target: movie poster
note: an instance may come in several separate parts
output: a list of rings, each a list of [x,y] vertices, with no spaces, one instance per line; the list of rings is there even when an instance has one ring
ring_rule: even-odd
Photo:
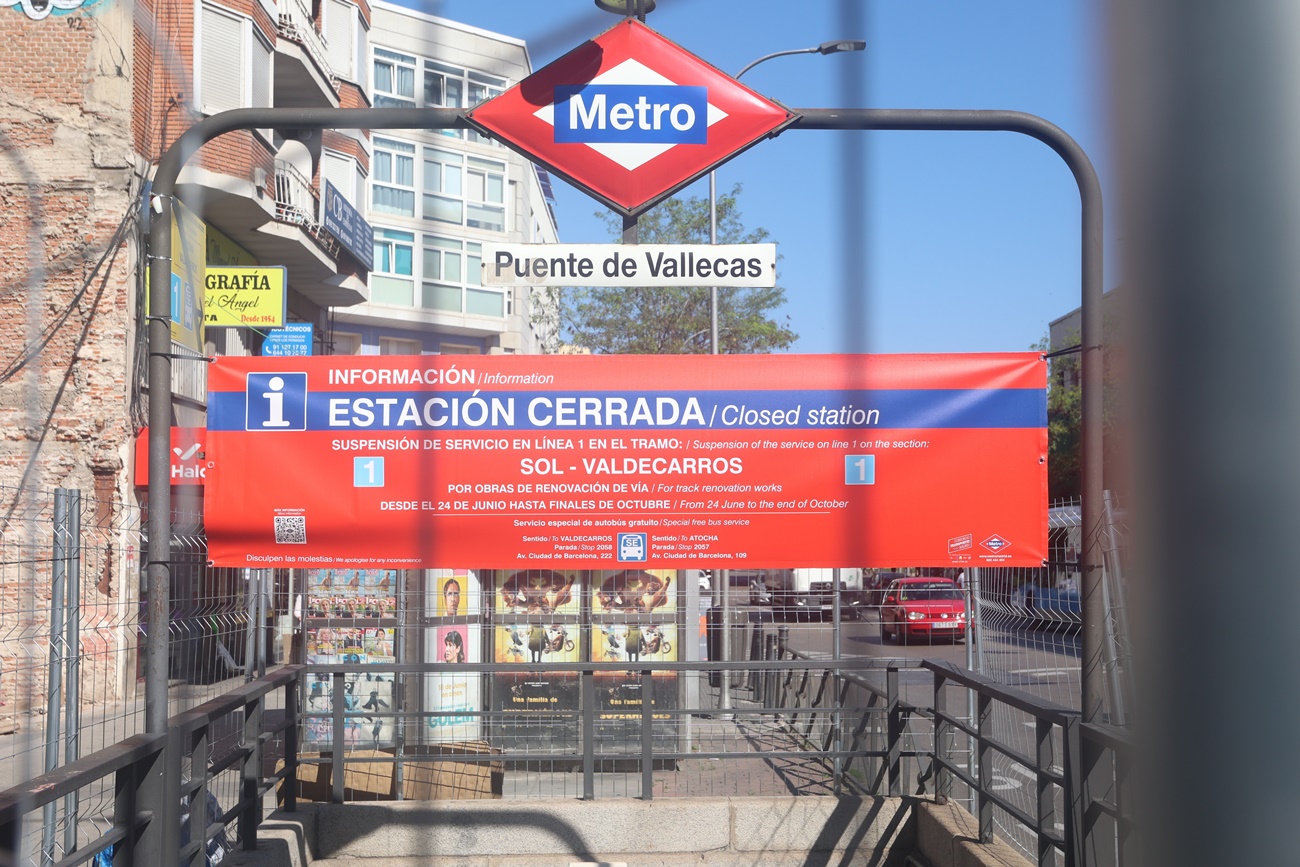
[[[628,663],[628,671],[597,673],[596,678],[596,699],[601,737],[625,745],[640,742],[644,696],[642,676],[636,665],[679,660],[677,617],[678,596],[675,570],[648,570],[630,569],[617,572],[594,573],[592,661]],[[677,707],[676,675],[670,672],[656,672],[651,679],[652,734],[658,749],[672,749],[674,734],[674,723],[671,715],[661,711]]]
[[[426,735],[430,742],[471,741],[480,739],[480,718],[474,715],[481,708],[480,689],[481,675],[473,672],[454,673],[440,666],[439,671],[426,675]],[[431,661],[449,666],[479,661],[480,627],[476,624],[440,625],[429,631],[437,654]]]
[[[577,748],[577,725],[574,717],[579,706],[579,681],[576,673],[527,671],[529,665],[568,663],[581,661],[579,573],[542,569],[496,573],[494,600],[497,616],[492,645],[495,662],[525,669],[519,672],[502,672],[494,677],[492,708],[502,714],[500,733],[511,748],[530,750],[557,749],[567,751]],[[510,714],[520,714],[518,723],[513,722]],[[556,712],[554,718],[544,716],[549,711]]]
[[[425,734],[428,741],[437,743],[471,741],[481,739],[480,717],[473,715],[482,708],[481,688],[482,676],[475,672],[450,673],[444,666],[481,662],[481,615],[482,587],[477,573],[471,570],[428,570],[425,612],[433,626],[425,631],[425,661],[442,665],[425,676]]]
[[[394,710],[392,674],[346,674],[343,685],[344,738],[347,749],[381,749],[395,745],[395,728],[392,714]],[[306,683],[305,714],[334,713],[334,700],[331,675],[309,672]],[[333,721],[332,716],[308,719],[304,734],[304,746],[317,751],[326,751],[332,748],[332,729]]]

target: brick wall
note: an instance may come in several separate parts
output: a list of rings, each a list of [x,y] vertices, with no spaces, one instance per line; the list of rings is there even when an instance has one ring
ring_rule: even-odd
[[[53,16],[36,22],[11,9],[0,15],[0,82],[0,134],[5,166],[0,177],[0,331],[6,338],[0,345],[0,515],[5,518],[0,564],[0,633],[29,638],[0,661],[8,675],[0,682],[0,699],[43,689],[44,666],[21,668],[13,653],[36,658],[48,627],[48,576],[40,569],[15,566],[43,549],[29,547],[13,517],[53,488],[68,487],[122,502],[130,494],[122,468],[133,434],[130,417],[136,255],[130,231],[115,240],[115,232],[137,212],[138,174],[131,130],[131,104],[136,90],[131,10],[108,6],[96,15]],[[84,610],[132,604],[136,581],[83,573]],[[86,701],[100,701],[129,692],[116,663],[103,658],[85,668]],[[134,640],[134,625],[104,633],[88,626],[85,636],[97,644],[121,647]],[[101,519],[109,526],[118,519],[111,508]],[[17,600],[33,603],[25,612]]]

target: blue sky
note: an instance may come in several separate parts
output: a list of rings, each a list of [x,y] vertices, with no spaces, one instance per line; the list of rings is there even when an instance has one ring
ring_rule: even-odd
[[[1045,334],[1050,321],[1079,306],[1080,234],[1078,190],[1066,165],[1042,143],[1008,132],[790,132],[758,145],[718,170],[719,190],[743,183],[742,209],[747,226],[767,228],[782,257],[779,277],[798,352],[953,352],[1025,350]],[[791,56],[769,60],[744,76],[746,85],[792,108],[835,107],[1005,109],[1034,113],[1060,126],[1085,148],[1107,187],[1106,69],[1097,5],[1083,0],[747,0],[660,0],[646,24],[732,75],[761,55],[847,37],[867,40],[865,53]],[[618,21],[585,0],[399,0],[413,8],[527,40],[535,70]],[[604,223],[593,215],[602,206],[562,181],[556,181],[561,240],[586,243],[611,241]],[[1106,290],[1113,288],[1116,232],[1107,197]],[[847,160],[859,161],[861,184],[845,184]],[[707,196],[707,181],[699,181],[684,193]],[[855,224],[853,201],[865,204]],[[863,229],[849,237],[845,225]]]

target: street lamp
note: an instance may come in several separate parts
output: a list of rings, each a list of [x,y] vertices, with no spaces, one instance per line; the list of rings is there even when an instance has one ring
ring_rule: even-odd
[[[788,55],[817,53],[823,55],[845,52],[865,50],[866,44],[865,40],[837,40],[825,42],[817,46],[812,47],[779,51],[759,57],[745,66],[736,74],[735,79],[739,80],[744,74],[756,66],[771,59]],[[709,244],[717,244],[716,183],[715,171],[709,171]],[[718,335],[718,287],[712,287],[710,302],[711,324],[711,354],[719,354]],[[604,2],[617,4],[617,0],[604,0]],[[597,0],[597,4],[605,8],[601,0]],[[638,0],[625,0],[625,2],[638,2]]]
[[[646,14],[654,10],[657,0],[595,0],[595,5],[602,10],[627,17],[636,15],[640,21],[644,22]]]
[[[768,60],[788,55],[817,53],[824,55],[865,49],[867,43],[862,40],[838,40],[823,43],[814,47],[779,51],[759,57],[742,68],[735,76],[737,80],[754,67]],[[714,604],[721,606],[722,652],[723,661],[730,661],[730,647],[728,641],[730,630],[729,603],[730,583],[729,570],[717,570],[713,588]],[[717,242],[716,183],[715,171],[709,171],[709,243],[714,246]],[[718,300],[718,289],[715,285],[710,291],[711,339],[711,355],[719,355]],[[730,710],[730,671],[721,671],[720,708]]]

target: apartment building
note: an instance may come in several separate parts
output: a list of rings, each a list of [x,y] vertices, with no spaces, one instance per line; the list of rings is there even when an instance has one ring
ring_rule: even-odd
[[[141,509],[147,506],[137,454],[148,401],[145,329],[151,177],[161,155],[192,124],[217,112],[244,107],[357,107],[418,104],[470,105],[531,73],[526,47],[517,40],[366,0],[92,0],[24,1],[0,9],[0,255],[7,266],[0,287],[0,430],[0,530],[6,551],[0,570],[0,596],[20,586],[42,598],[48,576],[17,567],[22,515],[39,515],[23,544],[44,545],[45,502],[56,487],[80,490],[94,505],[82,527],[102,534],[102,550],[79,591],[83,609],[99,611],[102,628],[83,620],[83,639],[117,649],[93,689],[102,696],[125,696],[133,689],[143,554]],[[555,301],[541,290],[483,288],[477,277],[483,240],[556,240],[547,179],[522,158],[474,135],[343,129],[303,134],[261,128],[225,134],[190,156],[178,180],[172,271],[173,424],[198,429],[205,424],[207,356],[260,354],[272,328],[207,326],[201,288],[211,266],[284,267],[287,321],[310,326],[311,353],[486,353],[543,351],[555,343]],[[201,542],[187,549],[193,572],[173,562],[173,601],[238,597],[242,585],[237,570],[207,570]],[[201,540],[202,485],[174,484],[172,502],[195,517],[176,520],[177,535]],[[0,630],[38,636],[44,614],[0,605]],[[24,670],[32,648],[8,641],[0,651],[0,671]],[[354,232],[342,238],[326,227],[324,204],[347,214]],[[0,683],[0,700],[24,686],[8,675]]]
[[[484,241],[554,242],[558,239],[549,179],[545,172],[501,145],[471,130],[374,131],[366,215],[374,230],[374,260],[368,301],[333,312],[333,350],[341,354],[533,354],[556,349],[556,297],[546,289],[483,287],[479,274]],[[370,95],[376,107],[469,107],[497,95],[533,72],[524,42],[377,0],[372,10]]]

